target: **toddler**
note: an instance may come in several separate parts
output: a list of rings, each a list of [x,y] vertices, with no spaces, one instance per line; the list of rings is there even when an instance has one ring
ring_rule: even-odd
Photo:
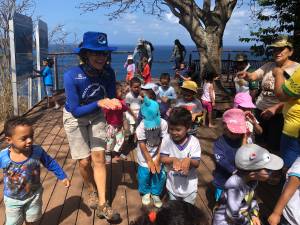
[[[166,165],[168,169],[167,182],[166,186],[168,191],[170,200],[182,200],[194,204],[197,196],[198,183],[197,168],[200,162],[201,150],[199,140],[195,137],[187,133],[192,124],[192,117],[190,112],[184,108],[180,107],[175,107],[171,112],[168,122],[168,126],[169,134],[164,137],[162,141],[160,155],[161,153],[161,161]]]
[[[203,117],[203,125],[205,126],[208,121],[208,127],[214,127],[213,123],[212,122],[212,112],[213,108],[215,105],[215,92],[213,82],[213,73],[207,73],[205,77],[204,76],[203,93],[201,97],[201,100],[203,108],[205,109]]]
[[[128,55],[127,60],[124,65],[124,69],[125,67],[127,71],[126,79],[126,83],[130,84],[129,83],[130,81],[134,76],[136,70],[135,69],[135,65],[133,60],[133,56],[132,55]]]
[[[268,181],[272,176],[272,171],[280,170],[283,166],[283,160],[279,157],[270,153],[266,149],[254,144],[247,144],[239,148],[235,157],[235,162],[237,169],[236,173],[231,176],[226,182],[219,206],[215,210],[213,218],[213,225],[239,225],[243,224],[248,225],[260,225],[259,212],[258,204],[254,198],[255,194],[255,190],[259,181],[262,182]]]
[[[4,199],[6,214],[6,225],[23,224],[24,221],[27,224],[33,223],[39,221],[42,216],[42,200],[43,188],[40,179],[40,164],[43,164],[48,170],[53,172],[59,180],[63,182],[66,187],[69,187],[70,182],[62,169],[56,161],[47,154],[41,146],[33,144],[33,140],[34,132],[32,127],[28,120],[22,117],[15,117],[5,122],[4,129],[5,138],[9,145],[8,147],[0,151],[0,166],[3,170],[4,177],[3,181],[4,185]]]
[[[215,187],[215,200],[218,202],[221,196],[226,181],[236,170],[235,163],[234,163],[236,151],[241,147],[246,131],[246,125],[245,116],[243,111],[239,109],[231,109],[226,111],[223,115],[223,125],[224,129],[223,133],[215,142],[213,146],[213,151],[215,158],[216,163],[216,167],[214,171],[214,176],[213,183]]]
[[[146,206],[150,204],[152,198],[154,206],[158,208],[162,207],[162,203],[160,199],[160,195],[165,185],[166,175],[161,165],[160,158],[160,147],[162,138],[166,135],[168,127],[167,122],[160,118],[159,107],[157,102],[148,98],[148,96],[144,96],[144,101],[141,107],[141,112],[143,119],[140,123],[136,130],[136,134],[138,142],[137,154],[138,170],[138,189],[142,196],[142,204]]]

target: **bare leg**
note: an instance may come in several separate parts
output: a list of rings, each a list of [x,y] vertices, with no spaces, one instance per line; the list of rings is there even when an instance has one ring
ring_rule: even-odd
[[[202,121],[203,126],[206,126],[207,116],[207,112],[208,111],[204,110],[203,117],[203,123]]]
[[[94,179],[97,187],[99,198],[99,206],[103,205],[106,201],[106,174],[105,155],[105,151],[98,151],[96,152],[92,152],[92,159],[94,166]]]
[[[96,190],[96,187],[93,174],[93,170],[91,164],[91,158],[89,157],[87,158],[78,160],[79,162],[79,170],[82,177],[84,181],[84,182],[87,186],[89,192],[92,192]]]
[[[209,127],[214,127],[213,123],[212,122],[212,112],[208,112],[208,121]]]

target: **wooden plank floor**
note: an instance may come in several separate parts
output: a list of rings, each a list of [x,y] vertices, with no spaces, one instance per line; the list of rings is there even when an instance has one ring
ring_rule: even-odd
[[[41,145],[63,168],[71,180],[71,186],[67,189],[60,183],[52,173],[43,168],[41,171],[41,180],[44,188],[43,201],[43,216],[39,224],[44,225],[52,225],[59,224],[68,225],[83,224],[88,225],[92,224],[97,225],[108,224],[105,220],[101,220],[97,218],[94,211],[87,206],[87,194],[86,189],[79,173],[78,163],[71,159],[68,144],[62,122],[62,108],[58,110],[42,108],[42,103],[29,112],[26,116],[34,122],[35,139],[35,143]],[[136,169],[137,165],[134,151],[130,152],[128,161],[121,161],[108,166],[107,186],[108,199],[110,199],[114,208],[120,213],[122,220],[119,224],[128,225],[141,213],[141,199],[137,189]],[[200,140],[202,151],[201,163],[198,171],[199,181],[198,195],[196,201],[196,205],[204,211],[207,218],[207,224],[211,223],[213,203],[213,199],[211,182],[213,178],[212,172],[215,168],[212,151],[212,146],[213,142],[222,132],[221,122],[218,120],[218,128],[212,129],[201,127],[198,132],[197,136]],[[274,188],[265,185],[261,187],[260,192],[264,196],[263,200],[268,201],[263,207],[268,214],[274,205],[274,197],[278,196],[278,191],[267,191]],[[1,173],[0,178],[0,225],[4,224],[5,218],[3,198],[3,179]],[[269,200],[264,193],[271,193]]]

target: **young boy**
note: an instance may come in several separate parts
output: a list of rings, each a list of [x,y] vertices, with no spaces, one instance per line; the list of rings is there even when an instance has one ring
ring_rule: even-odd
[[[168,171],[167,182],[166,186],[168,191],[170,200],[182,200],[194,204],[196,199],[198,179],[196,169],[199,166],[201,153],[201,147],[198,139],[192,135],[188,135],[188,131],[192,124],[192,117],[190,112],[184,108],[180,107],[176,107],[171,111],[168,123],[169,129],[169,135],[167,135],[163,138],[161,146],[161,162],[167,165]]]
[[[284,225],[300,225],[300,215],[299,211],[300,201],[300,157],[298,157],[291,167],[287,173],[286,183],[282,193],[272,213],[268,219],[269,225],[275,225],[279,224]]]
[[[184,81],[182,87],[181,85],[181,90],[182,98],[178,99],[178,100],[176,103],[176,107],[178,107],[180,106],[185,108],[191,112],[192,116],[192,121],[195,122],[197,117],[202,115],[203,113],[203,108],[201,103],[199,99],[196,98],[198,86],[197,85],[194,81]]]
[[[213,225],[239,225],[243,224],[248,225],[260,225],[261,223],[258,214],[258,204],[254,198],[255,194],[255,190],[258,184],[258,181],[265,182],[270,178],[273,171],[280,170],[283,166],[283,160],[279,157],[273,154],[270,154],[266,149],[254,144],[247,144],[239,148],[235,157],[235,163],[238,171],[226,181],[224,191],[221,198],[220,205],[215,210],[213,218]]]
[[[145,95],[144,97],[144,101],[141,107],[141,112],[143,119],[138,126],[136,130],[136,134],[138,142],[137,154],[138,170],[138,189],[142,196],[142,204],[146,206],[150,204],[152,199],[155,207],[159,208],[163,205],[160,199],[160,195],[165,185],[166,176],[164,171],[161,166],[160,157],[160,151],[161,139],[167,134],[168,126],[166,121],[160,118],[159,107],[158,103]]]
[[[213,147],[213,151],[215,158],[216,163],[216,167],[214,171],[214,178],[213,183],[215,187],[215,200],[219,201],[226,181],[236,170],[235,163],[234,163],[236,151],[241,147],[246,131],[246,125],[245,116],[243,111],[239,109],[231,109],[226,111],[223,115],[223,124],[224,128],[223,135],[218,138],[215,142]]]
[[[53,171],[57,178],[63,182],[66,187],[69,187],[70,182],[59,164],[44,151],[41,146],[33,145],[33,137],[34,133],[31,125],[28,120],[22,117],[17,117],[7,120],[4,127],[5,138],[9,145],[9,146],[0,152],[0,166],[3,170],[4,176],[4,199],[6,211],[6,224],[9,225],[22,224],[24,221],[27,224],[31,224],[39,220],[42,215],[42,197],[43,189],[40,180],[40,163],[42,163],[48,170]]]
[[[142,102],[142,98],[140,94],[141,92],[141,81],[137,77],[133,77],[130,81],[130,92],[127,93],[125,99],[125,101],[128,107],[128,110],[125,114],[130,126],[130,130],[131,134],[134,134],[135,128],[136,123],[140,109]]]

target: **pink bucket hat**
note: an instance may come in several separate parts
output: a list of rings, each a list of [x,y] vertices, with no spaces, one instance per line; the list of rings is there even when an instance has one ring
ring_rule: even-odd
[[[249,93],[250,92],[241,92],[237,94],[236,93],[234,100],[234,108],[238,108],[239,106],[245,108],[249,108],[253,109],[257,107],[253,104],[252,99],[252,98]]]
[[[245,113],[240,109],[230,109],[226,111],[225,111],[223,115],[223,121],[227,126],[227,127],[232,133],[241,134],[242,134],[246,133],[246,126]]]

